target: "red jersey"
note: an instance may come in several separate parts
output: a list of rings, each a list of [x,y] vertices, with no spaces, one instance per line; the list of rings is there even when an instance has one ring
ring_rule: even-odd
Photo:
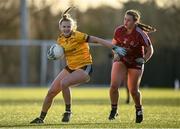
[[[141,29],[139,27],[135,27],[131,34],[127,34],[127,30],[123,25],[118,27],[117,27],[114,34],[113,43],[114,44],[118,46],[126,48],[127,52],[127,54],[126,56],[122,58],[122,60],[128,62],[129,64],[134,63],[136,58],[144,57],[145,53],[144,47],[147,46],[148,46],[152,43],[151,42],[148,35]]]

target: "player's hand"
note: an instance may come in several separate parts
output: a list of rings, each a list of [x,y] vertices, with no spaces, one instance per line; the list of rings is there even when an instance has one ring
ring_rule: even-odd
[[[112,49],[114,53],[119,55],[121,57],[126,55],[127,53],[126,49],[122,47],[114,46]]]
[[[47,58],[50,60],[55,60],[55,56],[53,51],[53,47],[55,46],[51,46],[47,53]]]
[[[146,62],[144,58],[137,58],[135,59],[136,63],[140,64],[141,65],[146,63],[144,62]]]

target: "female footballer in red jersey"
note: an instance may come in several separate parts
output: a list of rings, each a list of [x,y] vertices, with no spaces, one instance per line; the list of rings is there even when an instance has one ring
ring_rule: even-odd
[[[130,93],[134,101],[136,110],[136,123],[141,123],[143,120],[142,101],[141,94],[139,90],[139,87],[143,73],[144,69],[144,63],[148,61],[151,57],[153,54],[153,48],[150,40],[147,34],[147,33],[157,31],[153,27],[140,23],[140,15],[137,11],[133,10],[129,10],[125,13],[124,20],[124,25],[117,27],[114,34],[113,43],[114,44],[118,46],[126,48],[127,52],[126,56],[122,57],[116,56],[116,53],[114,56],[114,60],[111,73],[110,97],[111,103],[111,108],[112,108],[109,116],[109,120],[113,120],[118,115],[117,108],[119,95],[118,88],[124,80],[127,80],[127,85]]]

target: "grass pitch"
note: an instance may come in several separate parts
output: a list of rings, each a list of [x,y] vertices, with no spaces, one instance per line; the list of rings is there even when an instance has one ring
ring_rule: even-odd
[[[70,123],[61,123],[62,114],[64,111],[64,104],[61,93],[56,97],[53,104],[46,117],[45,124],[37,125],[30,125],[29,122],[36,117],[39,116],[43,100],[47,92],[48,88],[0,88],[0,127],[3,128],[180,128],[180,91],[175,91],[172,89],[142,89],[143,100],[144,110],[144,120],[142,124],[137,124],[134,122],[135,112],[134,105],[131,98],[131,102],[129,105],[125,104],[126,93],[124,89],[120,89],[119,116],[116,120],[110,121],[107,119],[109,114],[110,109],[110,105],[108,88],[72,88],[72,94],[73,102],[72,107],[73,115]]]

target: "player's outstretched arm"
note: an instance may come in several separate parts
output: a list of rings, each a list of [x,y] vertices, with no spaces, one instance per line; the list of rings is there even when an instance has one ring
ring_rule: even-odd
[[[111,49],[116,45],[113,45],[110,41],[104,40],[104,39],[93,36],[89,36],[89,38],[88,42],[95,43],[97,43],[105,46]]]
[[[89,36],[88,42],[94,43],[98,43],[107,47],[111,49],[120,56],[125,56],[126,55],[126,51],[125,48],[121,47],[119,47],[113,44],[109,41],[105,40],[104,39],[93,36]]]

